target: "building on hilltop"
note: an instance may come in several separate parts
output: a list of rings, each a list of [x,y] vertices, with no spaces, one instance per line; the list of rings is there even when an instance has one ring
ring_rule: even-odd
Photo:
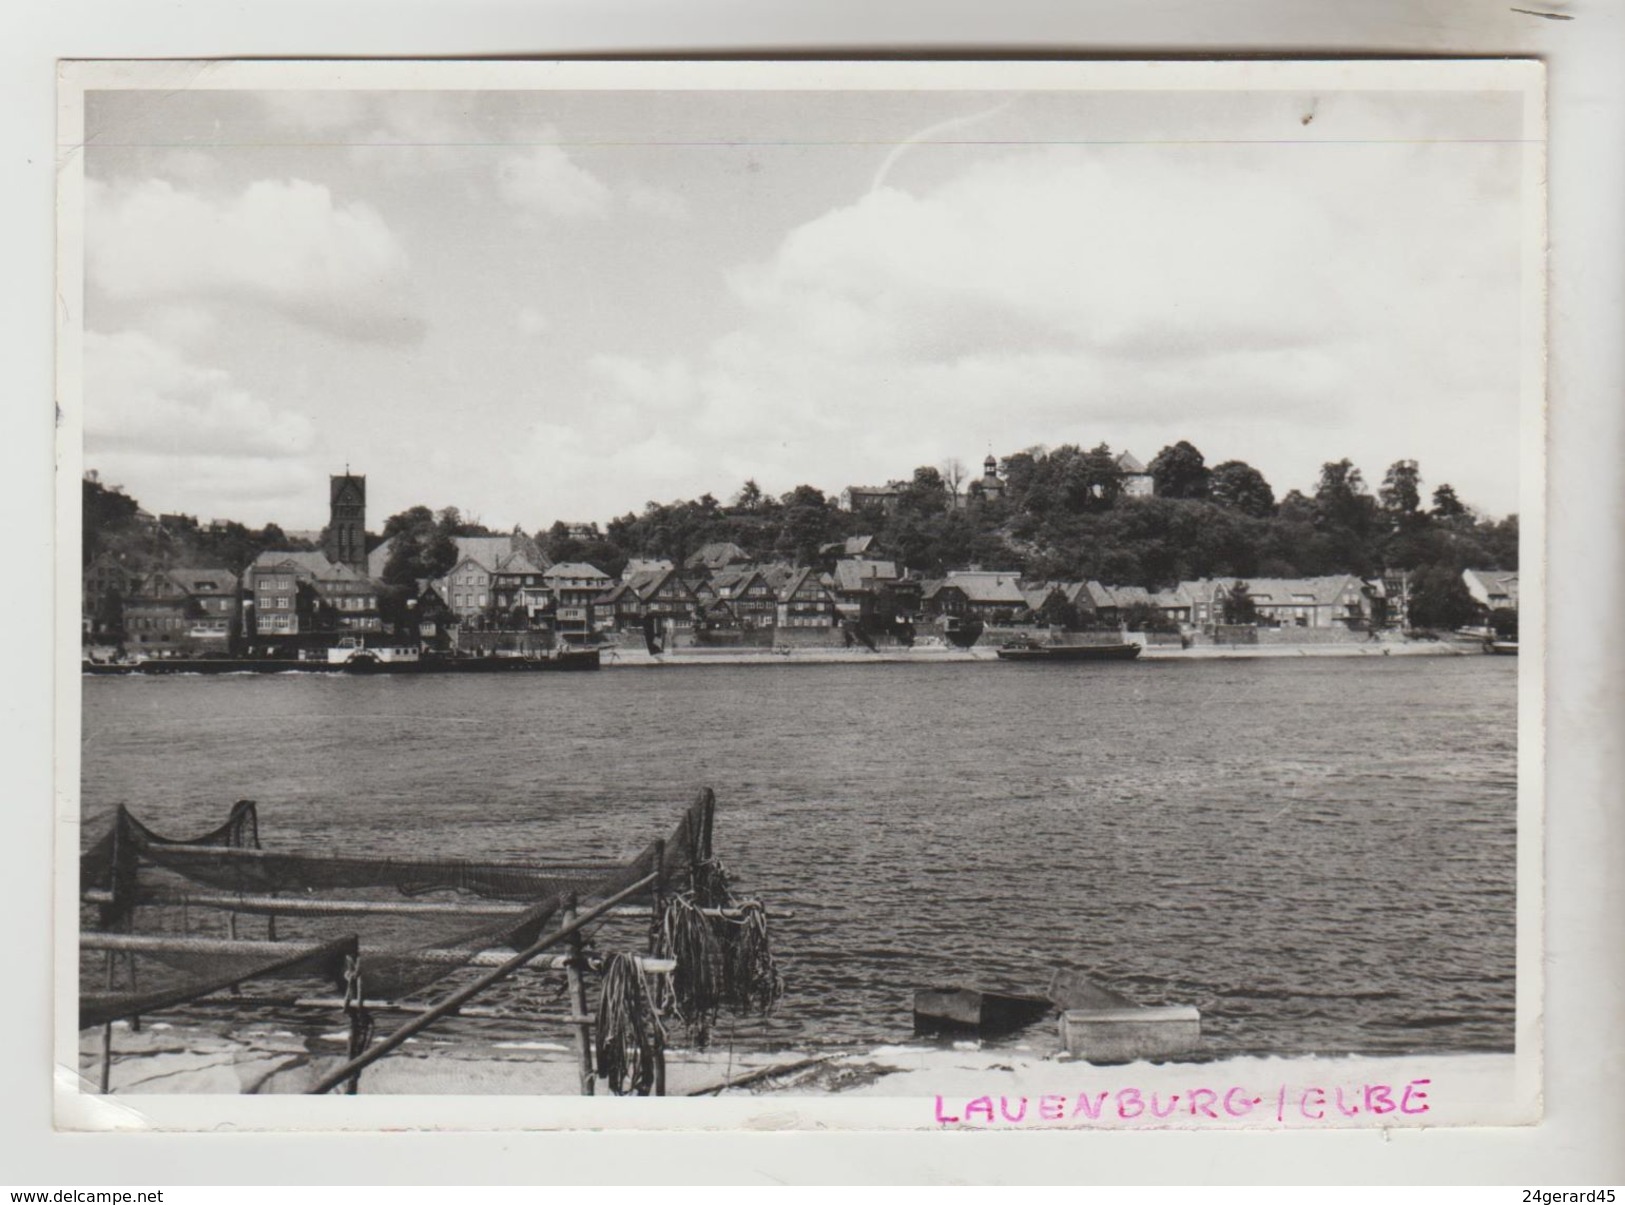
[[[1124,451],[1117,455],[1115,462],[1121,476],[1121,492],[1124,497],[1149,497],[1154,495],[1155,490],[1153,477],[1145,464],[1140,461],[1130,452]]]
[[[1004,498],[1006,490],[1006,482],[999,476],[997,459],[990,453],[983,462],[983,475],[968,486],[965,493],[956,500],[958,505],[965,506],[973,497],[989,502],[997,502]]]
[[[902,493],[903,482],[893,481],[882,487],[854,485],[844,488],[840,494],[839,505],[840,510],[852,512],[874,509],[890,514],[895,511]]]

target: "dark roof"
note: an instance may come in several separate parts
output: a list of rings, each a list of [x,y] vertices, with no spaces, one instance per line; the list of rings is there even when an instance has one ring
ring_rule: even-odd
[[[734,563],[749,561],[750,557],[740,546],[731,542],[712,542],[704,545],[684,561],[685,568],[694,568],[719,569]]]
[[[342,563],[330,561],[324,553],[319,551],[265,551],[256,557],[252,567],[258,569],[276,569],[287,568],[316,582],[330,582],[363,583],[369,581],[369,577]]]
[[[897,581],[898,575],[895,563],[890,561],[869,560],[849,558],[836,561],[834,568],[834,581],[839,589],[847,591],[859,591],[873,588],[878,583]]]
[[[1026,600],[1019,583],[1019,575],[1007,572],[967,571],[951,572],[943,584],[959,588],[970,602],[987,603],[1004,603],[1026,605]]]

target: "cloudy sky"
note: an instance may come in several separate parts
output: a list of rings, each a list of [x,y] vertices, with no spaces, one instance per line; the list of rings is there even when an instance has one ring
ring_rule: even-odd
[[[1311,489],[1321,461],[1350,456],[1374,486],[1394,459],[1418,459],[1427,489],[1448,480],[1468,503],[1495,515],[1517,510],[1521,230],[1527,205],[1516,94],[1215,92],[260,92],[185,90],[90,93],[86,113],[85,463],[157,510],[313,529],[326,521],[325,475],[348,466],[369,476],[369,526],[412,504],[455,505],[497,528],[607,519],[656,499],[733,494],[748,477],[775,495],[805,481],[829,491],[1042,444],[1108,442],[1146,459],[1175,439],[1259,466],[1278,491]]]

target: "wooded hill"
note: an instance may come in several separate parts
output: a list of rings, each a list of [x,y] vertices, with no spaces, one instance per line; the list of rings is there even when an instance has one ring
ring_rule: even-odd
[[[559,522],[534,534],[553,561],[586,561],[615,577],[630,558],[667,558],[679,564],[707,543],[732,542],[755,559],[817,564],[830,558],[820,550],[853,535],[875,536],[872,555],[891,559],[927,577],[975,564],[1040,580],[1089,580],[1154,589],[1202,577],[1302,577],[1351,572],[1367,579],[1393,569],[1413,573],[1412,619],[1419,626],[1449,627],[1472,620],[1473,608],[1460,579],[1462,568],[1515,570],[1518,556],[1518,516],[1495,520],[1470,513],[1447,483],[1435,487],[1424,506],[1422,473],[1414,461],[1396,461],[1374,493],[1349,459],[1323,464],[1313,495],[1292,490],[1279,500],[1260,472],[1239,460],[1208,467],[1200,451],[1183,440],[1163,449],[1149,464],[1155,496],[1127,497],[1111,448],[1068,445],[1015,452],[1001,460],[1002,497],[983,495],[975,482],[957,489],[965,474],[957,463],[917,468],[899,490],[894,507],[848,512],[814,486],[802,485],[775,499],[749,480],[727,504],[708,494],[692,500],[656,504],[585,530]],[[108,549],[137,568],[167,564],[219,565],[240,572],[262,549],[295,547],[274,524],[257,531],[232,523],[218,531],[137,523],[135,501],[88,481],[85,485],[85,559]],[[449,571],[456,535],[492,534],[452,508],[415,507],[390,517],[372,544],[394,537],[385,579],[401,586]]]

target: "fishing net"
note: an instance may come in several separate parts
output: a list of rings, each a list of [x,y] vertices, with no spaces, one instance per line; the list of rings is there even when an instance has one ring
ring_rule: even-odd
[[[489,951],[518,951],[538,940],[568,903],[602,900],[657,872],[660,878],[640,897],[647,903],[687,888],[695,866],[708,862],[713,795],[707,790],[685,811],[671,835],[627,861],[502,863],[454,859],[405,859],[261,849],[256,805],[239,801],[225,824],[193,837],[164,836],[120,806],[108,830],[80,858],[90,935],[81,946],[81,998],[94,1004],[94,1016],[130,1016],[266,978],[305,979],[311,989],[342,990],[341,964],[323,950],[346,938],[356,945],[370,999],[404,998],[452,976]],[[265,940],[245,940],[239,926],[258,926]]]
[[[661,1014],[673,1016],[703,1046],[720,1010],[765,1014],[784,990],[770,947],[766,912],[758,902],[736,900],[725,869],[711,853],[715,798],[707,789],[682,814],[670,835],[627,860],[500,862],[447,858],[371,858],[355,852],[309,853],[262,849],[256,804],[240,801],[222,826],[186,839],[159,834],[123,808],[80,860],[87,932],[81,942],[81,1028],[164,1010],[226,992],[243,1004],[275,999],[306,1007],[315,999],[343,1009],[350,1021],[350,1055],[365,1049],[374,1026],[367,1002],[403,1001],[441,983],[498,964],[560,927],[565,909],[586,909],[651,879],[626,901],[650,904],[649,953],[676,961],[674,971],[648,979],[635,961],[617,954],[602,960],[596,1051],[600,1075],[615,1093],[648,1093],[666,1041]],[[277,998],[263,995],[272,979],[294,984]],[[607,918],[598,918],[578,936],[584,944]]]

